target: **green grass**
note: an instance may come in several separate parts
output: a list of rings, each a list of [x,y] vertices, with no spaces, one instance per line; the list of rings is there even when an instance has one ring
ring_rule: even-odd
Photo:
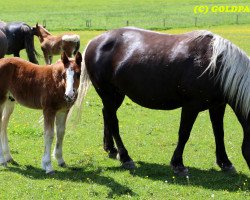
[[[211,125],[207,111],[200,113],[184,152],[184,163],[189,168],[190,176],[182,178],[174,176],[169,164],[171,157],[176,146],[180,115],[180,109],[172,111],[159,111],[143,108],[135,104],[126,98],[118,113],[121,135],[130,155],[137,164],[137,168],[131,172],[121,169],[118,161],[109,159],[102,148],[103,126],[101,109],[102,105],[100,99],[91,86],[84,103],[84,111],[80,121],[73,118],[68,124],[64,144],[64,156],[69,168],[59,168],[53,160],[53,165],[56,171],[55,176],[46,176],[40,165],[44,147],[43,140],[43,125],[38,123],[42,111],[33,110],[17,105],[8,127],[11,151],[14,158],[21,166],[10,166],[5,169],[0,167],[0,199],[105,199],[109,198],[120,199],[230,199],[249,199],[250,180],[248,167],[241,154],[242,130],[232,110],[227,108],[225,119],[225,139],[226,147],[229,157],[237,169],[238,174],[227,174],[220,172],[219,168],[215,163],[215,146]],[[130,25],[153,29],[171,29],[162,32],[175,34],[190,31],[196,29],[207,29],[228,39],[250,54],[250,27],[250,14],[239,14],[240,25],[235,25],[236,15],[231,13],[199,15],[193,14],[193,7],[198,5],[225,5],[248,5],[248,0],[234,1],[222,0],[218,1],[192,0],[185,1],[163,0],[153,1],[149,0],[141,1],[117,1],[113,0],[106,2],[98,0],[74,0],[70,1],[56,0],[33,1],[9,0],[0,3],[0,19],[6,21],[24,21],[31,25],[46,20],[48,30],[55,34],[59,34],[66,30],[86,30],[74,32],[81,35],[81,52],[85,47],[88,41],[104,31],[85,31],[96,29],[102,30],[126,26],[128,20]],[[35,38],[36,49],[42,55],[37,38]],[[91,20],[92,27],[86,28],[86,20]],[[194,17],[198,17],[198,27],[194,27]],[[21,51],[21,57],[27,59],[25,51]],[[40,64],[44,64],[42,56],[39,60]],[[54,62],[60,57],[56,55]],[[165,28],[163,22],[165,18]]]
[[[105,30],[129,25],[130,26],[136,26],[151,29],[166,29],[182,27],[195,27],[195,19],[197,16],[197,26],[201,27],[230,24],[236,24],[236,15],[238,15],[238,22],[241,24],[250,24],[250,17],[249,13],[216,13],[210,12],[206,14],[194,14],[193,10],[195,6],[200,5],[215,6],[226,6],[237,5],[250,6],[248,0],[233,1],[231,0],[208,1],[204,0],[199,1],[197,0],[171,0],[167,1],[163,0],[141,0],[137,1],[131,0],[122,1],[112,0],[108,1],[96,0],[73,0],[69,1],[61,0],[24,0],[10,0],[1,2],[0,11],[0,19],[6,21],[24,21],[33,26],[37,22],[41,23],[46,20],[47,27],[51,30]],[[86,20],[91,20],[91,27],[86,27]]]
[[[200,113],[192,131],[190,139],[187,144],[184,154],[184,163],[189,168],[190,176],[182,178],[174,176],[169,164],[171,157],[176,146],[180,115],[180,109],[172,111],[159,111],[143,108],[135,104],[126,98],[118,113],[118,117],[120,121],[120,131],[124,142],[131,156],[137,164],[137,169],[131,172],[121,169],[118,161],[109,159],[102,148],[103,126],[101,109],[102,105],[100,99],[93,88],[91,87],[85,100],[83,114],[80,122],[73,118],[68,124],[64,144],[64,156],[69,168],[64,169],[57,167],[56,161],[52,161],[57,173],[53,176],[46,176],[41,169],[41,157],[43,153],[43,125],[38,123],[41,115],[40,111],[33,110],[17,105],[9,125],[9,136],[12,155],[21,166],[10,166],[6,169],[0,169],[0,199],[104,199],[108,198],[121,199],[224,199],[249,199],[250,180],[248,167],[241,153],[242,130],[232,110],[228,107],[225,117],[225,139],[226,147],[229,157],[237,169],[238,174],[224,174],[215,163],[215,145],[211,125],[207,111]],[[227,38],[250,54],[250,48],[247,44],[249,43],[250,31],[247,25],[231,26],[212,27],[210,30]],[[78,31],[81,37],[81,52],[90,38],[102,33],[102,31]],[[181,33],[192,30],[193,28],[167,30],[168,33]],[[36,47],[40,53],[38,40],[35,39]],[[26,58],[25,52],[22,52],[22,57]],[[40,58],[40,63],[45,62]],[[61,32],[53,32],[54,35]],[[60,57],[57,56],[54,61]]]

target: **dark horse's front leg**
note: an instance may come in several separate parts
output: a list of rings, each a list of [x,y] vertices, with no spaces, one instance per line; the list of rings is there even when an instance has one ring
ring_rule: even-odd
[[[15,56],[13,57],[20,57],[20,53],[21,52],[17,51],[16,52],[15,51],[13,55]]]
[[[224,138],[224,134],[223,121],[226,105],[227,104],[221,104],[221,105],[213,107],[209,109],[210,118],[212,123],[215,138],[216,150],[216,159],[217,163],[222,170],[223,171],[229,171],[233,172],[236,170],[235,169],[228,157],[225,149]]]
[[[121,139],[119,132],[119,128],[118,121],[116,113],[118,108],[119,108],[122,103],[124,99],[124,95],[122,95],[116,92],[112,92],[114,93],[103,93],[100,95],[102,99],[104,107],[103,108],[104,130],[104,150],[108,152],[109,153],[109,157],[113,157],[113,158],[117,155],[118,158],[121,162],[123,167],[129,169],[131,169],[135,167],[134,163],[128,154],[128,153]],[[114,148],[114,143],[113,139],[114,139],[118,150],[118,155],[115,146]]]
[[[183,161],[183,153],[185,146],[185,145],[189,138],[191,130],[199,112],[191,108],[183,107],[182,109],[180,126],[179,130],[179,134],[178,143],[171,160],[171,166],[174,172],[175,173],[181,176],[184,176],[188,174],[188,169],[184,166]]]

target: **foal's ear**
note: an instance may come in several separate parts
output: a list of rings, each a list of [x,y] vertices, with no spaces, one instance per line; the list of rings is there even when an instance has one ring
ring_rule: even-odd
[[[80,65],[81,67],[82,57],[82,56],[80,52],[78,51],[75,56],[75,61],[79,67]]]
[[[69,67],[66,65],[70,62],[65,52],[64,51],[61,55],[61,59],[65,67]]]
[[[38,28],[38,21],[36,24],[36,28]]]

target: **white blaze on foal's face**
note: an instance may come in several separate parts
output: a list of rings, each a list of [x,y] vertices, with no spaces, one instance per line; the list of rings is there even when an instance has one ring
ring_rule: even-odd
[[[75,92],[74,91],[73,85],[74,83],[74,69],[73,71],[70,65],[66,70],[66,87],[65,96],[71,98],[73,98]]]

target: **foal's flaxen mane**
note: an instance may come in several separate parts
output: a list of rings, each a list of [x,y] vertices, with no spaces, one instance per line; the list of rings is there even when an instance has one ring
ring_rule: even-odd
[[[250,60],[246,53],[238,47],[230,42],[229,40],[223,38],[216,34],[212,34],[213,37],[211,42],[212,54],[210,63],[207,68],[210,72],[215,72],[216,67],[220,67],[219,71],[216,78],[220,83],[226,97],[231,102],[235,103],[235,107],[241,110],[241,111],[246,118],[249,115],[250,107]],[[201,38],[207,35],[212,33],[208,32],[201,32]],[[219,60],[221,63],[221,67],[217,65]]]

